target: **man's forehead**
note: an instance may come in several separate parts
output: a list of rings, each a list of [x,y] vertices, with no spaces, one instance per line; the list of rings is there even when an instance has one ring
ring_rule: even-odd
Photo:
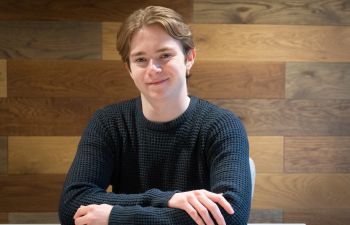
[[[154,51],[150,51],[139,49],[136,47],[136,49],[131,51],[130,56],[133,57],[144,55],[151,54],[154,52],[155,53],[160,53],[172,51],[176,51],[176,47],[174,46],[169,45],[165,46],[158,48]]]

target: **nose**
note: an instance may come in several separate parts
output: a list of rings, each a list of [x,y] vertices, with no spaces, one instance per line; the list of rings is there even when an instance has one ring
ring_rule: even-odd
[[[160,63],[153,59],[150,59],[148,69],[149,67],[149,72],[157,73],[161,72],[161,67]]]

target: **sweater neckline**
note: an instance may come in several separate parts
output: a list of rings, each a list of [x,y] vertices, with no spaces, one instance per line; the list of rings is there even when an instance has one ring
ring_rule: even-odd
[[[162,131],[163,130],[170,130],[178,128],[179,126],[192,117],[195,107],[196,103],[197,104],[198,100],[197,98],[193,96],[188,96],[190,97],[190,101],[189,105],[185,111],[178,117],[170,121],[164,122],[156,122],[148,120],[144,115],[142,109],[142,104],[141,97],[138,97],[136,101],[136,108],[137,116],[139,119],[140,124],[149,129]]]

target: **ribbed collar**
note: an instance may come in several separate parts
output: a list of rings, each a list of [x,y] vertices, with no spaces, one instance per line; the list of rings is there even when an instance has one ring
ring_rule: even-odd
[[[183,123],[192,118],[195,108],[198,102],[198,98],[197,98],[193,96],[189,96],[190,98],[190,102],[188,107],[185,111],[185,112],[175,119],[167,122],[154,122],[147,119],[144,115],[142,110],[142,106],[141,97],[137,98],[136,101],[136,112],[137,122],[138,122],[143,126],[148,129],[161,131],[166,130],[171,130],[176,129],[183,124]]]

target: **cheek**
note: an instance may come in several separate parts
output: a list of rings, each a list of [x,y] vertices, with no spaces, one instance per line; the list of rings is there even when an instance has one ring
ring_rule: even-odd
[[[131,78],[135,81],[139,79],[141,78],[139,77],[142,77],[141,71],[138,69],[134,67],[135,68],[131,67],[129,68],[131,68],[130,73]]]
[[[167,69],[174,71],[176,71],[176,72],[181,74],[182,73],[186,73],[186,67],[185,62],[180,60],[177,60],[172,62],[168,65]]]

